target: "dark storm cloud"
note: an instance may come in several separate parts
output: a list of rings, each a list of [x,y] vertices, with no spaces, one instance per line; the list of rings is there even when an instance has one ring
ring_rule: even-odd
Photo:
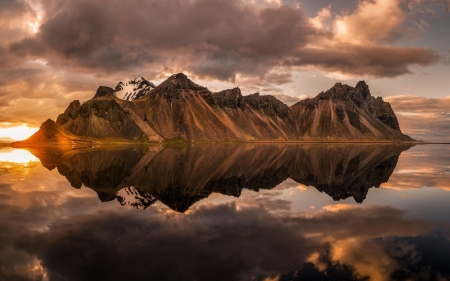
[[[310,65],[330,71],[344,73],[358,76],[363,74],[378,77],[395,77],[403,74],[410,73],[409,66],[414,64],[424,66],[439,62],[440,56],[429,50],[417,48],[407,48],[373,45],[368,45],[364,46],[352,45],[337,45],[335,49],[331,51],[328,49],[304,49],[300,58],[286,61],[287,65]]]
[[[50,11],[36,36],[32,39],[28,38],[11,45],[11,52],[21,56],[25,53],[31,56],[39,55],[44,48],[51,63],[70,63],[75,66],[91,70],[110,71],[117,71],[154,63],[171,65],[193,71],[199,76],[226,79],[234,78],[236,72],[264,74],[271,67],[276,64],[279,58],[293,53],[307,42],[306,36],[314,32],[301,12],[288,7],[272,8],[257,10],[238,1],[215,1],[203,0],[186,2],[181,0],[161,1],[145,1],[136,0],[127,2],[119,1],[107,2],[101,1],[65,1],[60,3],[60,7]]]
[[[239,74],[263,78],[272,69],[282,66],[314,66],[320,69],[360,75],[371,75],[379,77],[392,77],[411,72],[407,69],[411,64],[428,65],[438,61],[437,55],[431,50],[375,46],[363,47],[330,45],[322,50],[307,48],[307,43],[320,44],[320,40],[333,40],[332,35],[328,32],[314,28],[301,10],[288,6],[272,6],[261,8],[236,0],[226,1],[199,0],[195,1],[172,0],[166,1],[94,1],[81,0],[77,1],[56,1],[50,6],[44,3],[47,14],[39,31],[34,37],[15,42],[10,45],[10,52],[20,57],[28,56],[32,58],[42,56],[53,66],[70,67],[99,74],[127,71],[137,68],[156,68],[161,72],[165,69],[170,72],[179,71],[189,71],[201,78],[207,79],[232,80]],[[282,79],[273,83],[286,84],[291,79]]]
[[[0,15],[3,19],[6,18],[14,18],[18,16],[18,14],[24,13],[30,11],[30,7],[28,5],[25,1],[15,0],[4,0],[0,1]]]

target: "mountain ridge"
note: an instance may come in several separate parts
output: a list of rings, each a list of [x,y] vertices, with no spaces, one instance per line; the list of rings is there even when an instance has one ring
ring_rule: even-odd
[[[93,98],[83,103],[74,100],[63,113],[58,116],[56,123],[62,130],[81,138],[88,138],[98,141],[108,138],[123,141],[138,141],[143,142],[162,141],[330,141],[413,141],[410,137],[402,133],[396,116],[390,105],[379,97],[375,98],[370,93],[369,86],[362,80],[354,88],[338,82],[330,89],[313,98],[302,100],[289,107],[274,96],[256,94],[243,96],[239,87],[218,92],[213,92],[193,82],[183,72],[173,75],[157,86],[142,77],[132,80],[136,88],[132,95],[117,95],[118,90],[123,91],[122,82],[115,89],[101,85]]]

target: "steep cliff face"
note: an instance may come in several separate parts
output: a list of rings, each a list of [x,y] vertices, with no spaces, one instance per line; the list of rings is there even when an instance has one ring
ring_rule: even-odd
[[[314,98],[303,100],[295,104],[291,107],[293,116],[296,121],[296,135],[298,140],[355,140],[359,141],[368,140],[374,140],[408,141],[412,139],[401,133],[397,119],[390,105],[382,100],[382,98],[375,98],[370,95],[369,89],[365,82],[361,80],[355,88],[338,83],[328,91],[321,93]]]
[[[398,121],[390,105],[379,98],[372,97],[365,81],[359,82],[355,88],[339,83],[329,90],[321,93],[314,98],[303,100],[289,107],[272,96],[256,94],[243,96],[240,89],[236,88],[214,93],[188,79],[186,75],[179,73],[172,76],[156,87],[145,79],[141,78],[130,81],[133,93],[122,83],[115,90],[103,86],[99,87],[94,97],[82,104],[78,101],[72,102],[62,115],[58,116],[56,123],[72,134],[81,137],[116,140],[151,141],[171,140],[194,141],[204,140],[213,141],[256,141],[263,140],[338,141],[410,141],[411,139],[400,131]],[[125,95],[117,95],[121,91],[126,91]]]

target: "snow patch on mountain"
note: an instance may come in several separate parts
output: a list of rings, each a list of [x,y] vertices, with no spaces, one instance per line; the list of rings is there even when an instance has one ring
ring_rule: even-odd
[[[139,77],[125,83],[121,82],[116,86],[115,91],[115,96],[121,99],[130,101],[135,100],[140,98],[152,90],[156,86],[151,82],[142,77]]]
[[[119,202],[122,206],[129,206],[140,210],[144,210],[158,200],[148,193],[133,186],[129,186],[131,187],[124,188],[120,190],[116,193],[116,197]]]

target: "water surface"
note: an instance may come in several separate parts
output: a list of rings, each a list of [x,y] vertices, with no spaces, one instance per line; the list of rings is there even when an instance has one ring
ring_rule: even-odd
[[[450,147],[443,145],[358,145],[281,144],[211,145],[197,145],[90,148],[67,150],[50,149],[30,150],[0,148],[0,280],[446,280],[450,278],[450,217]]]

